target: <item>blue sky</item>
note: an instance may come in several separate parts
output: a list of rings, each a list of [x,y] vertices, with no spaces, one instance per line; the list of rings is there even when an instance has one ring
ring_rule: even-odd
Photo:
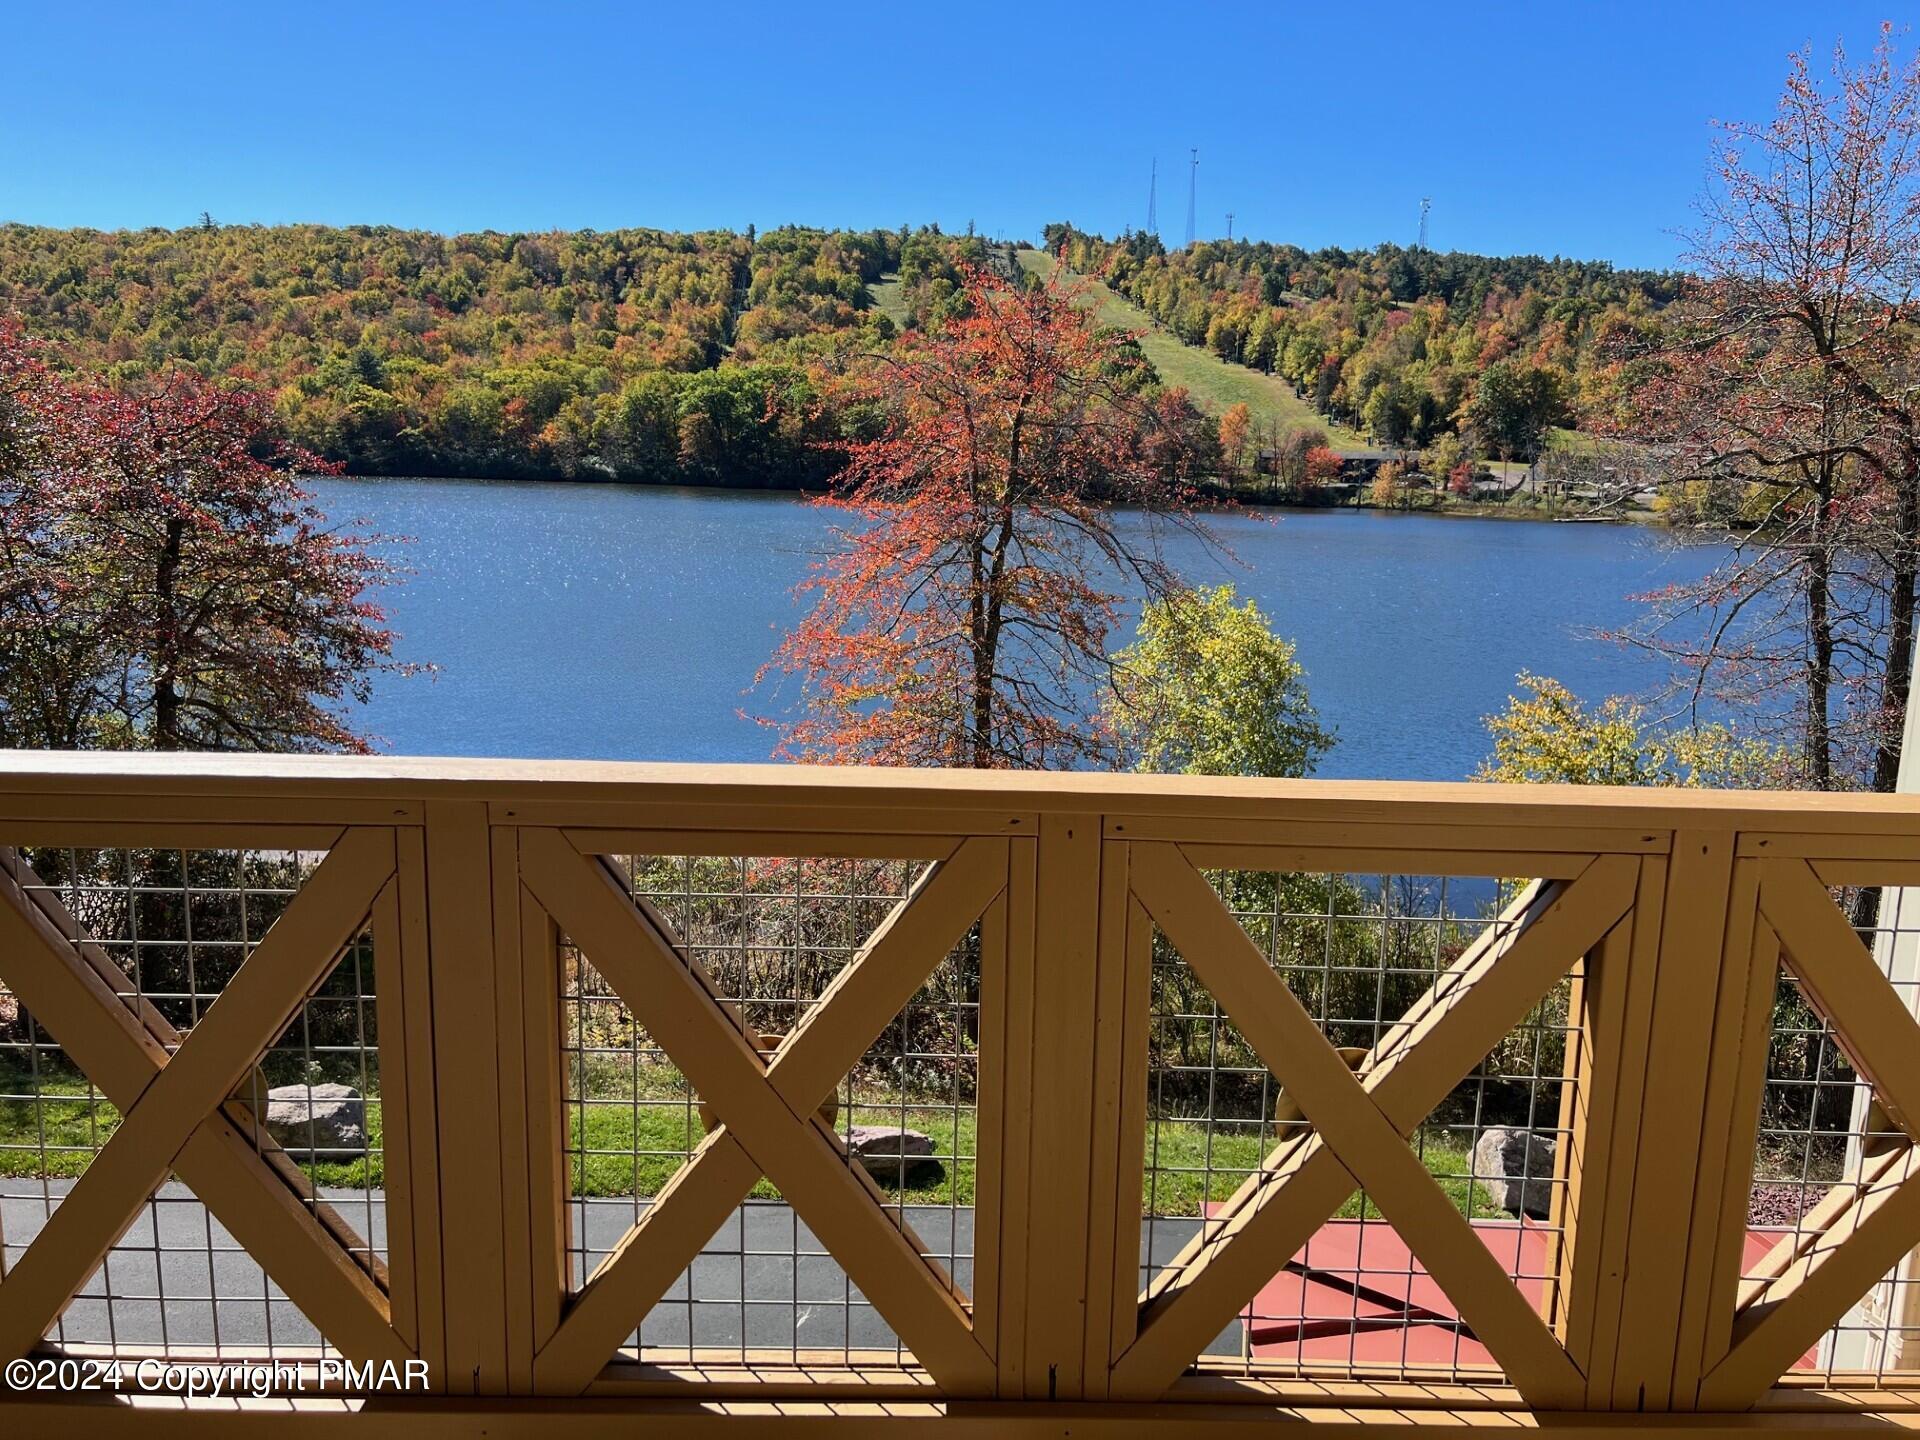
[[[1160,232],[1175,245],[1185,232],[1187,148],[1198,146],[1198,234],[1236,233],[1315,246],[1413,240],[1421,195],[1432,196],[1431,242],[1437,249],[1575,254],[1634,264],[1671,263],[1705,173],[1710,117],[1765,117],[1779,91],[1788,52],[1811,41],[1823,55],[1838,37],[1864,52],[1891,4],[1811,3],[1317,3],[834,6],[525,4],[177,6],[158,0],[109,5],[63,2],[11,8],[0,116],[0,220],[106,227],[190,224],[204,209],[223,221],[379,222],[447,230],[646,225],[673,229],[799,222],[862,227],[926,221],[1025,238],[1059,217],[1108,234],[1144,222],[1150,159],[1160,158]]]

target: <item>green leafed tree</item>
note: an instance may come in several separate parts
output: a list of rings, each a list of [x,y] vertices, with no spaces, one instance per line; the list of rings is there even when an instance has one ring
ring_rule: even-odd
[[[1741,788],[1785,788],[1806,783],[1795,751],[1717,724],[1664,732],[1649,722],[1641,706],[1615,696],[1590,709],[1556,680],[1521,672],[1506,711],[1486,719],[1495,747],[1475,778],[1500,782]],[[1775,991],[1768,1071],[1782,1080],[1767,1087],[1762,1132],[1843,1137],[1849,1126],[1854,1074],[1843,1053],[1823,1040],[1828,1028],[1797,985],[1783,979]],[[1764,1178],[1794,1180],[1815,1173],[1828,1180],[1840,1178],[1843,1149],[1838,1142],[1761,1157]],[[1879,892],[1871,887],[1853,892],[1851,903],[1855,925],[1873,925]]]
[[[1572,423],[1570,377],[1557,367],[1507,360],[1492,365],[1485,371],[1464,416],[1473,430],[1482,436],[1501,459],[1535,459],[1544,443],[1549,428]]]
[[[1231,585],[1181,591],[1145,605],[1136,640],[1115,657],[1113,682],[1104,717],[1123,761],[1144,772],[1293,777],[1308,775],[1335,737],[1319,723],[1292,643],[1273,632],[1268,619],[1253,601],[1240,602]]]
[[[1642,706],[1621,697],[1609,697],[1590,709],[1559,681],[1522,671],[1515,680],[1521,693],[1510,697],[1506,710],[1486,719],[1494,750],[1475,778],[1508,783],[1668,786],[1707,788],[1780,788],[1793,782],[1794,769],[1789,751],[1721,724],[1704,724],[1666,732],[1650,721]]]

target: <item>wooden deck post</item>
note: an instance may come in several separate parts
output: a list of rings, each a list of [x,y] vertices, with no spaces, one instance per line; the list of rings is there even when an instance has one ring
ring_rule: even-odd
[[[568,1283],[566,1245],[568,1187],[564,1151],[566,1089],[561,1056],[561,987],[559,933],[554,922],[521,885],[519,892],[520,948],[519,954],[520,1012],[515,1032],[524,1047],[527,1129],[527,1177],[531,1351],[536,1356],[553,1337],[559,1326]]]
[[[990,1084],[983,1073],[981,1171],[983,1183],[991,1173],[986,1159],[988,1139],[997,1139],[1000,1158],[996,1196],[997,1218],[989,1233],[995,1238],[996,1275],[989,1290],[996,1312],[988,1327],[996,1360],[996,1392],[1001,1398],[1020,1399],[1026,1396],[1026,1345],[1030,1242],[1029,1207],[1034,1198],[1031,1177],[1034,1159],[1033,1075],[1035,1056],[1034,999],[1035,913],[1038,837],[1010,842],[1007,894],[982,924],[982,1046],[996,1040],[1001,1058],[1000,1073]],[[976,1276],[976,1307],[986,1299]],[[976,1254],[976,1269],[988,1264],[987,1256]]]
[[[438,799],[426,805],[425,844],[426,929],[434,1024],[434,1065],[443,1264],[445,1373],[436,1379],[447,1394],[510,1394],[508,1319],[508,1240],[503,1160],[505,1150],[499,980],[496,949],[495,864],[484,803]]]
[[[1089,1370],[1086,1337],[1095,1305],[1103,1330],[1108,1322],[1104,1297],[1113,1270],[1107,1255],[1090,1256],[1089,1217],[1096,1169],[1110,1173],[1117,1136],[1117,1058],[1096,1070],[1101,941],[1101,817],[1095,813],[1043,816],[1036,851],[1031,938],[1011,937],[1010,990],[1024,968],[1031,974],[1030,1061],[1025,1102],[1008,1086],[1009,1111],[1025,1111],[1028,1151],[1023,1171],[1024,1194],[1012,1196],[1005,1215],[1009,1226],[1025,1225],[1025,1264],[1017,1274],[1002,1273],[1002,1314],[1010,1303],[1022,1307],[1022,1356],[1014,1371],[1023,1398],[1072,1400],[1105,1395],[1106,1369]],[[1116,1094],[1099,1094],[1104,1079]],[[1012,914],[1022,910],[1016,887]],[[1003,1353],[1002,1384],[1009,1378]]]
[[[1638,1088],[1641,1076],[1622,1073],[1634,916],[1629,912],[1582,961],[1569,991],[1567,1053],[1559,1125],[1563,1134],[1557,1157],[1552,1216],[1553,1259],[1547,1268],[1553,1279],[1551,1323],[1570,1357],[1588,1378],[1590,1405],[1595,1373],[1610,1375],[1618,1333],[1614,1325],[1624,1274],[1616,1254],[1625,1238],[1616,1234],[1610,1248],[1606,1225],[1609,1208],[1631,1193],[1633,1149],[1616,1154],[1613,1147],[1623,1084]]]
[[[1590,1017],[1603,1021],[1582,1063],[1585,1165],[1604,1157],[1605,1187],[1583,1184],[1575,1194],[1568,1297],[1571,1350],[1587,1374],[1587,1405],[1594,1410],[1659,1411],[1694,1409],[1716,1322],[1725,1327],[1743,1232],[1753,1136],[1753,1044],[1764,1048],[1772,977],[1754,940],[1755,890],[1731,828],[1676,831],[1670,857],[1643,858],[1630,936],[1617,933],[1602,947],[1588,998]]]
[[[389,1176],[405,1175],[406,1253],[412,1255],[411,1275],[401,1281],[395,1316],[411,1322],[416,1352],[436,1378],[445,1374],[446,1359],[437,1091],[434,1058],[434,1016],[427,929],[425,838],[422,827],[415,825],[395,829],[396,875],[387,903],[375,908],[373,933],[379,989],[382,1048],[382,1097]],[[401,1223],[402,1215],[390,1209],[389,1225]],[[397,1077],[392,1068],[397,1055],[405,1071]],[[388,1179],[390,1203],[396,1192],[396,1180]]]

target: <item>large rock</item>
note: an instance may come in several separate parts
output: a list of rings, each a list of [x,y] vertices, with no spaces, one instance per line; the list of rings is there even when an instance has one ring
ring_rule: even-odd
[[[301,1156],[321,1159],[358,1157],[367,1147],[365,1101],[354,1087],[337,1083],[284,1085],[269,1090],[265,1124],[268,1134],[288,1152]]]
[[[1519,1128],[1489,1128],[1478,1135],[1473,1152],[1473,1173],[1479,1184],[1488,1192],[1494,1204],[1514,1214],[1546,1219],[1550,1213],[1557,1146],[1554,1137]]]
[[[924,1133],[903,1128],[854,1124],[844,1136],[849,1152],[877,1183],[903,1189],[912,1181],[937,1178],[940,1171],[933,1139]]]

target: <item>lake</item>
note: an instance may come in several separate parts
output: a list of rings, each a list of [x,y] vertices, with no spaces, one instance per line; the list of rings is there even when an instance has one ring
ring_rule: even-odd
[[[437,664],[435,678],[383,678],[358,723],[399,754],[717,761],[767,760],[775,735],[751,716],[779,713],[788,696],[751,690],[755,674],[799,612],[791,591],[829,542],[830,514],[792,495],[542,482],[325,478],[311,483],[327,513],[415,541],[400,553],[415,577],[384,596],[405,658]],[[1680,547],[1645,527],[1436,518],[1355,511],[1288,511],[1224,516],[1214,526],[1239,563],[1212,556],[1196,541],[1178,536],[1167,549],[1191,581],[1231,581],[1295,641],[1315,704],[1340,741],[1316,773],[1333,777],[1456,779],[1469,775],[1489,750],[1482,717],[1503,707],[1520,669],[1556,676],[1584,698],[1653,691],[1666,678],[1659,663],[1586,634],[1623,625],[1639,611],[1630,595],[1703,574],[1723,553],[1716,547]]]

